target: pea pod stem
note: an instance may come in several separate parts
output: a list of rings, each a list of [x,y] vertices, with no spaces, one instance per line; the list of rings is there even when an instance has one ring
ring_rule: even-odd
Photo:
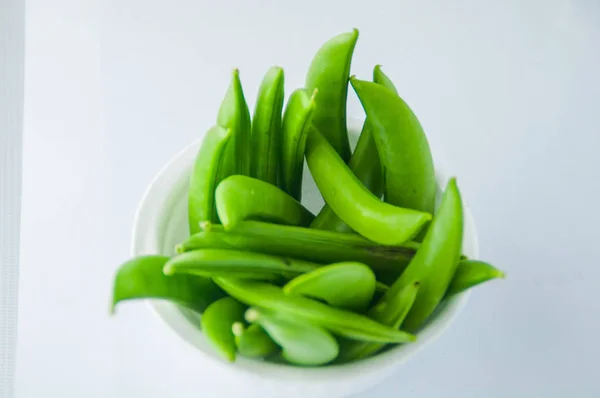
[[[462,260],[459,264],[448,289],[445,294],[445,298],[449,298],[456,294],[460,293],[473,287],[491,280],[505,277],[505,273],[486,262],[475,260]]]
[[[231,297],[225,297],[216,301],[209,306],[203,314],[201,318],[201,327],[204,334],[213,347],[224,357],[231,362],[235,361],[237,350],[234,335],[232,331],[232,326],[235,322],[239,322],[243,321],[245,312],[247,307]]]
[[[414,238],[431,218],[431,213],[397,207],[381,201],[368,190],[347,167],[341,159],[318,131],[314,130],[309,134],[305,153],[308,166],[319,190],[326,202],[340,218],[354,230],[363,236],[375,242],[382,244],[395,245],[404,243]]]
[[[274,185],[278,184],[278,166],[281,142],[282,112],[284,93],[284,70],[279,67],[271,67],[267,72],[260,86],[252,122],[251,146],[252,150],[251,176]]]
[[[260,180],[240,175],[233,175],[220,182],[216,190],[216,205],[219,218],[226,229],[234,228],[239,222],[246,220],[261,220],[281,224],[308,226],[314,218],[313,214],[300,203],[280,189],[275,186]]]
[[[392,273],[396,278],[407,265],[419,246],[419,244],[410,241],[400,246],[384,246],[376,244],[356,234],[343,233],[290,226],[286,226],[254,221],[240,222],[233,230],[225,231],[223,226],[206,223],[205,230],[189,237],[177,246],[176,250],[180,253],[205,248],[214,248],[252,251],[282,256],[288,256],[324,264],[348,261],[357,261],[365,264],[372,268],[376,273]]]
[[[236,346],[238,351],[242,356],[250,358],[263,358],[273,354],[279,350],[278,346],[259,324],[251,324],[246,328],[242,322],[237,322],[232,325],[232,331],[234,335]]]

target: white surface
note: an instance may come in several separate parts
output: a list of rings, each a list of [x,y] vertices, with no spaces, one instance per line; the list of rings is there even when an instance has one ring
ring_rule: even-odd
[[[361,31],[352,72],[367,79],[374,63],[381,63],[424,124],[437,162],[456,176],[477,222],[482,256],[507,272],[509,278],[474,291],[465,310],[446,334],[407,364],[394,377],[359,397],[598,397],[600,257],[598,197],[600,132],[600,50],[600,5],[592,0],[486,1],[347,1],[259,2],[191,0],[163,1],[29,0],[27,7],[22,253],[16,397],[227,397],[240,386],[222,384],[220,373],[193,366],[194,350],[161,325],[142,303],[122,306],[114,319],[107,316],[113,270],[129,256],[131,221],[144,189],[164,163],[212,123],[233,67],[239,67],[248,99],[253,104],[257,86],[266,68],[276,62],[286,68],[287,92],[300,85],[313,53],[326,38],[355,26]],[[202,392],[188,388],[197,379],[206,383]],[[350,113],[360,113],[358,101],[351,95]]]
[[[401,345],[367,359],[347,364],[316,368],[305,368],[264,362],[238,357],[234,365],[222,359],[200,330],[200,318],[196,314],[181,310],[177,305],[161,300],[148,300],[149,305],[164,322],[176,335],[198,350],[190,365],[204,369],[207,373],[216,368],[228,369],[224,374],[223,383],[236,385],[242,388],[243,397],[284,396],[290,398],[329,398],[346,397],[363,391],[380,383],[398,368],[435,341],[449,328],[465,306],[472,291],[466,291],[441,304],[427,323],[418,333],[416,343]],[[173,255],[175,246],[189,236],[187,205],[187,196],[190,175],[200,146],[201,138],[189,145],[167,163],[154,179],[142,197],[134,222],[132,248],[132,256],[154,254]],[[467,203],[468,199],[463,198],[465,219],[462,251],[468,258],[478,258],[478,243],[476,227]],[[323,206],[323,200],[309,171],[305,165],[302,201],[306,207],[316,212]],[[353,148],[363,127],[363,120],[352,118],[347,122]],[[441,170],[437,170],[438,188],[436,192],[438,206],[448,179]],[[200,380],[188,381],[188,389],[201,390],[205,382]]]

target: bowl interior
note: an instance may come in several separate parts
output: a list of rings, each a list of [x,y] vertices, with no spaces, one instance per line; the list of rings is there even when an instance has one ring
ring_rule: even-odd
[[[187,217],[187,198],[188,180],[194,160],[200,144],[200,139],[186,148],[174,158],[158,175],[152,183],[143,198],[134,225],[132,255],[155,254],[174,255],[175,251],[174,246],[188,236]],[[302,368],[285,364],[239,358],[235,363],[235,367],[244,371],[257,372],[275,377],[290,377],[290,370],[301,373],[302,377],[330,377],[336,374],[340,377],[348,377],[347,369],[352,368],[358,370],[376,365],[397,364],[403,363],[420,348],[440,335],[466,302],[469,293],[468,291],[442,303],[424,326],[418,333],[418,341],[412,344],[398,345],[371,358],[347,364],[328,366],[324,368]],[[223,360],[216,354],[202,333],[200,327],[200,316],[196,313],[168,302],[157,300],[148,300],[151,307],[179,336],[219,363],[225,364]],[[302,203],[316,214],[323,205],[323,200],[305,164]],[[465,205],[465,224],[463,244],[463,253],[474,259],[478,256],[478,243],[474,222],[468,209]],[[355,145],[363,123],[357,120],[350,120],[349,127],[352,145]],[[448,177],[437,171],[437,205]]]

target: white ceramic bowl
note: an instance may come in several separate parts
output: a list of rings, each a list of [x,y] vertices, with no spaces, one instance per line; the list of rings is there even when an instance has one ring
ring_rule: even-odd
[[[296,397],[343,397],[360,392],[379,383],[426,345],[438,338],[458,314],[467,301],[470,292],[466,291],[440,305],[436,312],[418,334],[417,342],[398,346],[373,357],[354,363],[316,368],[305,368],[248,359],[240,357],[233,363],[228,363],[216,354],[200,330],[199,316],[192,312],[165,301],[149,300],[149,305],[164,322],[180,337],[197,349],[198,355],[202,356],[208,366],[229,368],[224,374],[231,375],[231,383],[246,383],[249,397],[253,391],[264,397],[277,396]],[[132,252],[133,256],[145,254],[174,254],[174,246],[187,236],[187,192],[189,175],[201,142],[199,138],[172,159],[155,178],[148,188],[140,203],[134,222]],[[465,222],[463,246],[463,253],[472,258],[478,258],[478,246],[476,228],[470,212],[465,205]],[[305,165],[303,188],[303,203],[316,214],[321,207],[323,202],[308,169]],[[348,125],[354,145],[362,126],[362,120],[350,119]],[[438,201],[448,179],[438,171],[436,176],[438,183]]]

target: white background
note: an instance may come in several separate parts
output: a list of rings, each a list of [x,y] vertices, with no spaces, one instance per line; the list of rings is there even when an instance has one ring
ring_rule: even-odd
[[[197,353],[167,330],[142,303],[123,305],[114,319],[107,315],[113,272],[128,257],[133,214],[145,188],[166,162],[213,123],[233,67],[239,67],[247,97],[252,107],[262,74],[274,63],[285,67],[287,93],[302,84],[308,64],[320,44],[333,35],[357,27],[361,33],[352,68],[355,74],[368,80],[373,65],[380,62],[424,124],[437,162],[457,178],[478,225],[482,256],[507,272],[508,278],[477,289],[455,324],[436,342],[402,368],[395,376],[360,397],[600,397],[598,374],[600,351],[600,267],[598,191],[600,168],[600,5],[595,0],[501,1],[272,1],[28,0],[27,9],[22,254],[16,397],[194,397],[243,396],[244,386],[224,384],[218,374],[202,365]],[[348,113],[360,116],[361,107],[352,92]]]

